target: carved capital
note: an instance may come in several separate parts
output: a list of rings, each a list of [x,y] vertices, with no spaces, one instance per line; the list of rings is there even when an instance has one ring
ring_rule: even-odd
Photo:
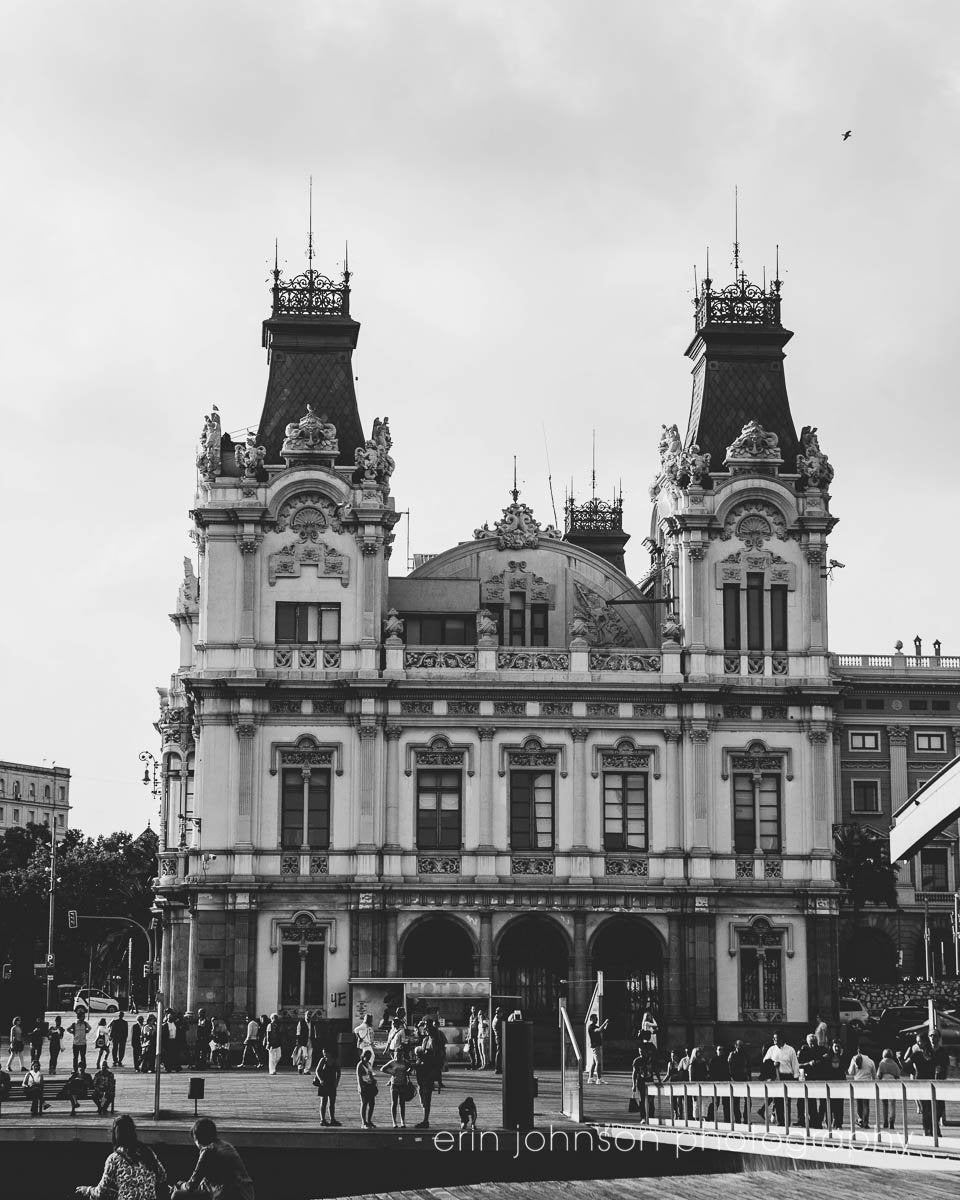
[[[705,555],[706,547],[699,543],[693,543],[688,548],[688,553],[690,560],[699,561],[703,559]]]
[[[403,731],[402,727],[390,725],[384,728],[384,732],[385,736],[388,741],[394,741],[399,739]]]
[[[690,741],[696,744],[704,744],[708,742],[710,737],[710,732],[706,729],[691,729],[689,732]]]
[[[481,741],[485,741],[492,740],[496,732],[496,728],[491,726],[481,726],[476,730]]]
[[[380,544],[376,542],[365,541],[360,544],[361,553],[365,556],[373,556],[377,554],[380,549]]]
[[[906,746],[909,730],[907,727],[895,725],[887,727],[887,733],[891,746]]]
[[[822,565],[825,559],[825,555],[823,549],[812,547],[807,547],[804,551],[804,556],[807,563],[811,565]]]
[[[261,536],[238,536],[237,541],[240,552],[244,555],[251,555],[256,553],[262,538]]]
[[[585,727],[573,727],[571,730],[571,734],[575,742],[584,742],[590,733],[590,729]]]
[[[683,735],[682,730],[669,728],[664,730],[663,733],[665,740],[668,744],[678,744],[682,741]]]
[[[359,725],[357,730],[358,734],[361,739],[367,739],[376,738],[378,731],[376,725]]]
[[[238,723],[237,728],[237,734],[241,739],[252,738],[256,735],[256,725],[252,723]]]
[[[828,732],[823,730],[810,730],[807,735],[811,743],[816,744],[824,744],[829,740],[830,736]]]

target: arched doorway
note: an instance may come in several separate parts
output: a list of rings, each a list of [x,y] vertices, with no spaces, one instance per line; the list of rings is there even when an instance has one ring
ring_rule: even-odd
[[[405,936],[402,947],[402,976],[409,979],[428,978],[471,978],[475,975],[473,943],[469,933],[459,922],[443,917],[430,917],[414,925]]]
[[[511,923],[501,937],[498,948],[498,968],[494,992],[508,1012],[519,1007],[524,1018],[540,1022],[557,1022],[557,1001],[567,990],[569,955],[566,939],[557,924],[547,917],[531,916]]]
[[[604,975],[603,1016],[610,1021],[608,1041],[628,1043],[635,1046],[643,1012],[648,1008],[653,1010],[659,1023],[663,1025],[666,1018],[661,1006],[663,966],[662,944],[656,932],[644,921],[628,917],[610,919],[601,925],[592,942],[590,960],[592,977],[600,970]]]

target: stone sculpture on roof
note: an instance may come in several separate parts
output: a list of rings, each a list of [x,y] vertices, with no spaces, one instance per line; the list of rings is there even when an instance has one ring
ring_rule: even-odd
[[[204,427],[200,439],[200,447],[197,459],[197,466],[202,476],[207,479],[215,478],[220,471],[221,465],[221,421],[217,406],[213,404],[211,413],[204,417]]]
[[[317,415],[312,406],[308,404],[306,414],[297,422],[288,423],[285,430],[285,438],[281,448],[281,454],[289,465],[290,459],[297,459],[323,457],[332,457],[339,453],[336,426],[323,417]]]
[[[775,433],[766,431],[757,421],[752,420],[743,426],[741,433],[727,449],[728,457],[733,458],[770,458],[779,457],[779,449],[778,438]]]
[[[801,435],[801,452],[797,457],[797,470],[802,485],[815,489],[823,489],[828,487],[834,476],[834,470],[827,457],[820,449],[816,427],[804,426]]]
[[[250,431],[245,445],[237,445],[235,452],[237,464],[241,468],[243,479],[247,481],[256,480],[259,471],[266,458],[266,451],[265,447],[257,445],[255,435]]]
[[[513,503],[504,509],[501,519],[495,523],[492,530],[487,523],[474,530],[474,539],[481,540],[496,538],[498,550],[512,549],[537,548],[541,539],[560,539],[562,535],[554,526],[547,526],[542,529],[529,506],[514,499]]]

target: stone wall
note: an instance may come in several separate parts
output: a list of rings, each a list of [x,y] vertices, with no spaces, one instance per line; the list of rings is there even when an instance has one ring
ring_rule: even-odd
[[[960,1007],[960,979],[941,981],[928,981],[923,979],[905,978],[894,984],[880,984],[857,978],[840,979],[839,995],[847,997],[858,997],[872,1015],[878,1016],[884,1008],[908,1005],[924,1005],[930,997],[935,1000],[939,1009],[950,1009]]]

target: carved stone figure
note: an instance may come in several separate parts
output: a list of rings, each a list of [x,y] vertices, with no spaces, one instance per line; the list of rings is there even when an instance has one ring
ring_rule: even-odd
[[[537,547],[541,538],[548,539],[560,539],[562,535],[554,526],[541,527],[527,504],[515,500],[512,504],[506,507],[500,520],[490,529],[487,523],[474,530],[474,538],[478,540],[496,537],[498,549],[504,550],[509,549],[515,550]]]
[[[677,482],[684,487],[692,486],[709,488],[710,482],[709,468],[711,457],[710,453],[701,453],[698,445],[694,444],[679,454],[677,461]]]
[[[183,557],[183,563],[184,573],[183,580],[178,591],[176,610],[177,614],[197,614],[199,604],[199,582],[193,568],[192,561],[187,557]]]
[[[478,639],[491,638],[496,638],[497,634],[497,625],[492,613],[486,609],[481,609],[477,614],[476,621],[477,635]]]
[[[390,609],[384,624],[384,634],[386,639],[401,639],[404,629],[404,620],[399,615],[397,609]]]
[[[221,465],[221,439],[222,435],[220,415],[216,405],[212,405],[212,412],[204,417],[204,427],[200,439],[200,448],[197,459],[197,465],[204,478],[212,479],[219,473]]]
[[[322,455],[334,455],[339,453],[336,426],[323,417],[317,415],[309,403],[305,416],[298,422],[292,422],[287,425],[285,431],[285,439],[281,448],[281,454],[284,458],[291,457]]]
[[[801,435],[801,452],[797,457],[797,470],[802,485],[814,489],[822,490],[828,487],[834,476],[834,469],[820,448],[816,427],[804,426]]]
[[[253,432],[248,434],[246,444],[237,446],[235,452],[237,462],[243,473],[243,480],[256,480],[258,472],[266,458],[266,448],[257,445]]]
[[[668,465],[674,463],[682,448],[681,438],[676,424],[669,426],[663,424],[658,448],[663,469],[667,470]]]
[[[683,634],[683,628],[677,615],[672,612],[668,612],[661,624],[661,637],[663,642],[669,642],[678,644],[682,644]]]
[[[727,457],[732,458],[779,458],[778,438],[776,434],[765,430],[757,421],[752,420],[743,426],[741,433],[737,439],[727,448]]]

